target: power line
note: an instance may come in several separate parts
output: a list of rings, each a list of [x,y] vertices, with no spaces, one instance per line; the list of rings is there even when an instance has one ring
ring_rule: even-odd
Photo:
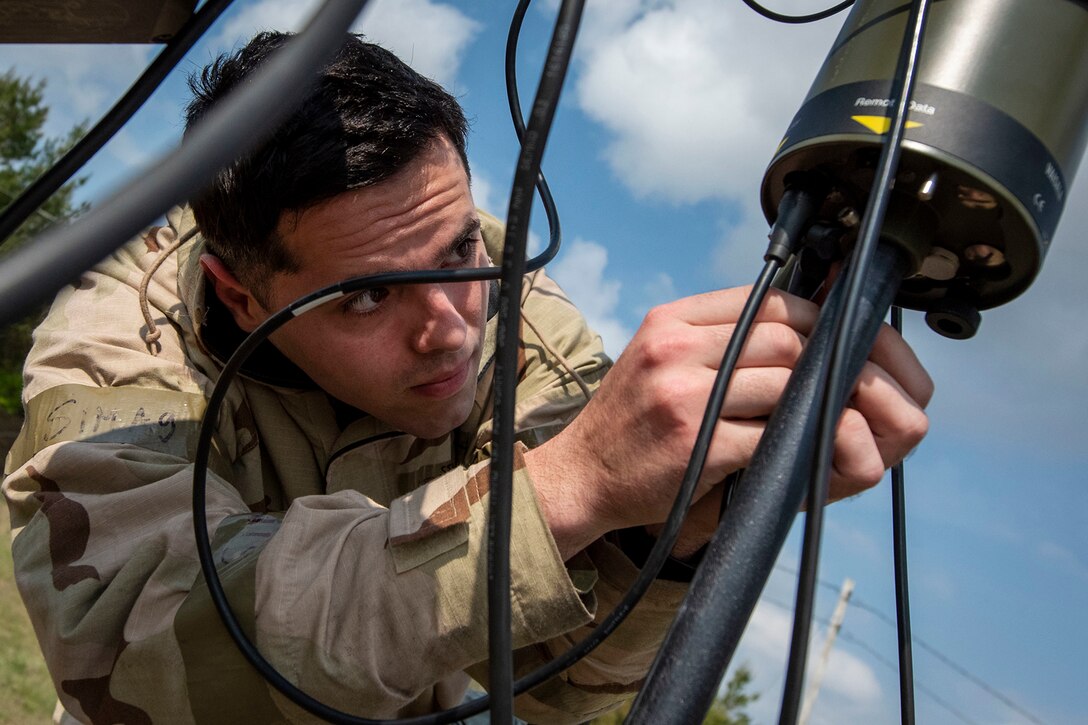
[[[859,638],[842,629],[838,636],[866,651],[874,658],[894,671],[898,671],[898,665],[889,661],[877,650]],[[914,683],[917,689],[933,699],[936,703],[950,712],[959,719],[969,725],[981,725],[969,718],[935,693],[932,689],[915,679]],[[788,611],[792,610],[791,606],[765,595],[761,598],[767,602]],[[829,620],[818,617],[813,618],[818,622],[825,625],[830,625]]]
[[[973,683],[988,694],[1036,725],[1046,725],[1040,718],[1002,693],[919,637],[914,635],[912,641],[932,655],[951,669]],[[874,606],[867,603],[857,597],[853,597],[851,603],[854,607],[865,611],[892,627],[896,627],[896,620]],[[828,581],[820,579],[817,584],[838,593],[838,586]],[[782,564],[776,564],[774,567],[797,577],[797,572]]]
[[[920,638],[915,636],[911,639],[920,647],[928,652],[947,666],[1030,721],[1039,725],[1046,725],[1043,721],[966,669]],[[882,621],[894,627],[896,622],[882,612],[862,601],[855,600],[854,605],[859,609],[865,610]]]
[[[880,652],[861,639],[845,631],[840,631],[839,636],[844,640],[864,650],[872,657],[894,671],[898,671],[898,665],[885,658]],[[979,725],[976,721],[972,720],[938,695],[915,677],[914,686],[962,721],[971,725]]]

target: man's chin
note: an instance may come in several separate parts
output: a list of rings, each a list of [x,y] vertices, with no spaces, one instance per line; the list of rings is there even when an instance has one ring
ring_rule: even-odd
[[[429,440],[440,438],[454,431],[466,422],[471,414],[473,398],[470,398],[467,404],[461,404],[447,407],[442,410],[421,411],[412,421],[405,421],[405,425],[399,426],[401,430],[422,439]]]

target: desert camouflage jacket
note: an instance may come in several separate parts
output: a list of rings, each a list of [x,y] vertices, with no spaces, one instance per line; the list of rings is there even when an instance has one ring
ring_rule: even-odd
[[[175,210],[167,224],[128,244],[62,291],[36,335],[25,369],[26,424],[6,463],[3,490],[11,513],[16,577],[67,717],[91,723],[190,723],[290,722],[314,720],[265,683],[234,648],[211,603],[196,558],[191,515],[192,459],[199,420],[223,359],[238,342],[238,331],[212,294],[205,298],[199,235],[170,254],[166,247],[194,224],[188,212]],[[339,709],[380,718],[421,714],[461,702],[469,675],[486,679],[486,536],[494,324],[489,321],[475,407],[467,423],[441,440],[420,440],[339,406],[269,346],[232,384],[217,429],[208,482],[208,515],[216,561],[234,609],[266,658],[306,692]],[[518,673],[525,673],[577,641],[611,610],[637,572],[620,550],[602,540],[564,564],[543,521],[519,451],[515,466],[512,559],[513,639]],[[534,446],[555,434],[578,412],[609,366],[598,339],[556,285],[540,271],[526,279],[517,412],[520,445]],[[533,722],[582,722],[636,692],[685,587],[660,580],[615,636],[575,667],[517,699],[518,713]],[[497,221],[485,218],[485,243],[496,259],[503,232]],[[141,312],[141,280],[156,261],[162,265],[145,283],[149,326]]]

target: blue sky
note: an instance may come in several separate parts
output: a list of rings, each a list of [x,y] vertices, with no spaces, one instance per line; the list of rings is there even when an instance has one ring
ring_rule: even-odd
[[[1088,181],[1072,185],[1066,213],[1040,276],[1024,296],[984,315],[979,336],[966,342],[940,338],[908,311],[905,334],[937,382],[929,436],[907,463],[908,537],[914,634],[1044,723],[1088,723],[1083,691],[1088,682],[1088,540],[1084,526],[1088,502],[1084,424],[1088,423],[1088,326],[1081,318],[1088,296],[1080,277],[1088,262],[1083,230],[1088,226]],[[803,28],[775,24],[752,15],[738,0],[612,0],[590,4],[544,163],[566,231],[566,247],[551,269],[617,355],[650,306],[682,295],[750,282],[758,272],[766,231],[757,196],[762,172],[841,24],[841,17]],[[898,723],[895,632],[876,612],[894,616],[888,483],[828,511],[817,618],[829,618],[842,579],[852,577],[857,587],[826,674],[812,723]],[[477,203],[503,215],[517,149],[503,94],[502,55],[512,2],[376,1],[357,27],[457,93],[474,123],[470,150]],[[238,0],[129,125],[89,166],[85,197],[93,203],[172,146],[180,137],[185,75],[260,28],[294,29],[314,2]],[[49,130],[59,134],[78,119],[98,117],[135,79],[158,49],[139,46],[0,46],[0,67],[48,79]],[[749,662],[762,698],[752,710],[758,722],[775,722],[789,637],[789,612],[800,537],[795,530],[743,640],[737,660]],[[915,650],[919,723],[1021,723],[1029,720],[927,652]],[[543,55],[556,3],[543,0],[528,16],[520,60],[525,106]],[[776,9],[811,10],[811,2],[779,0]],[[548,234],[538,211],[533,224],[540,238]]]

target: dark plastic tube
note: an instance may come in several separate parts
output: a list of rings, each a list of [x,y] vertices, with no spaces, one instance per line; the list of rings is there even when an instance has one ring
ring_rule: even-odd
[[[629,716],[628,723],[683,725],[703,719],[807,491],[815,451],[817,418],[811,414],[823,396],[833,327],[844,303],[845,279],[840,277],[829,297],[781,401],[768,422],[766,430],[706,552],[703,561]],[[906,267],[906,256],[897,248],[883,244],[878,247],[860,297],[858,322],[849,332],[851,354],[845,371],[853,379],[860,372]],[[841,410],[846,398],[833,402]]]
[[[316,72],[340,46],[340,40],[367,0],[327,0],[313,17],[306,29],[283,48],[251,82],[236,90],[191,131],[179,147],[151,165],[102,204],[72,225],[53,229],[11,254],[0,267],[0,326],[12,322],[53,297],[56,291],[112,252],[178,202],[197,191],[222,166],[253,147],[292,111]]]
[[[60,188],[121,129],[159,86],[169,73],[229,5],[232,0],[208,0],[197,12],[192,15],[128,90],[87,134],[83,137],[0,213],[0,248],[4,245],[17,229]]]
[[[832,351],[827,376],[827,392],[820,408],[816,455],[810,484],[792,637],[779,723],[787,725],[798,722],[817,580],[824,507],[828,491],[836,425],[841,413],[840,398],[844,400],[857,375],[847,373],[848,339],[844,332],[854,324],[857,301],[869,270],[870,261],[878,246],[886,212],[891,202],[892,192],[900,158],[909,108],[908,103],[914,94],[930,0],[912,0],[896,66],[892,91],[895,103],[891,128],[885,139],[853,256],[855,262],[846,273],[847,290],[842,317],[833,336]]]

